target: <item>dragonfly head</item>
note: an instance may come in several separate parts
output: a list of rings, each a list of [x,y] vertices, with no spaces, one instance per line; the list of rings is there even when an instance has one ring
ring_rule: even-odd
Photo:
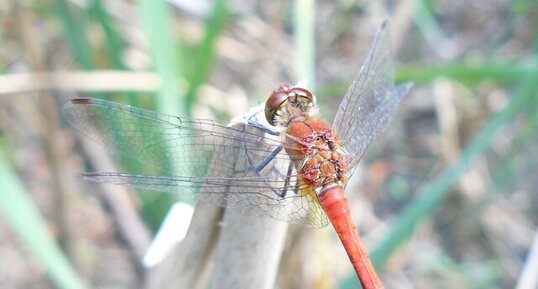
[[[288,84],[281,84],[278,89],[272,92],[266,102],[265,109],[265,115],[268,122],[274,126],[282,126],[287,124],[291,118],[297,115],[311,114],[315,106],[315,96],[307,89],[299,87],[294,87]]]

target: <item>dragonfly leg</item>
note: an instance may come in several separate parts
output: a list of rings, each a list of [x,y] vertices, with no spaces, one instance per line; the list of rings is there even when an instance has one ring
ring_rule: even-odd
[[[298,195],[299,193],[299,181],[297,181],[295,186],[294,191],[295,195]]]
[[[273,160],[276,156],[276,155],[280,153],[280,152],[283,148],[282,146],[278,146],[276,149],[259,164],[255,167],[252,169],[257,173],[258,173],[266,167],[269,162]]]
[[[276,156],[277,155],[282,151],[283,147],[279,146],[274,150],[264,159],[263,158],[262,162],[255,166],[254,167],[253,161],[248,151],[245,143],[243,143],[243,147],[245,151],[245,155],[248,161],[249,165],[249,166],[248,170],[252,170],[253,171],[258,175]]]
[[[288,189],[287,188],[290,182],[291,175],[293,168],[293,164],[290,162],[287,172],[285,181],[283,189],[281,192],[276,191],[278,190],[272,189],[272,190],[278,197],[283,199],[284,198],[287,196],[287,193]],[[298,187],[297,184],[294,190],[297,194],[298,190]]]
[[[285,198],[287,193],[287,188],[290,182],[291,175],[293,168],[293,163],[290,161],[287,172],[285,181],[284,188],[280,194],[278,194],[280,198]],[[298,188],[296,184],[296,186],[294,190],[297,193]]]
[[[280,135],[280,132],[267,127],[253,120],[254,116],[250,116],[248,120],[248,125],[252,126],[259,129],[268,134],[278,136]]]

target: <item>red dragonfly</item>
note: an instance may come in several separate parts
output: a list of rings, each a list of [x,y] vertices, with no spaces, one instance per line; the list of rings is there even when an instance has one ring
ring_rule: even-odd
[[[167,115],[97,99],[77,98],[65,104],[63,113],[68,122],[84,134],[118,153],[138,161],[145,171],[124,173],[112,172],[87,172],[80,175],[91,181],[130,185],[141,189],[185,195],[194,195],[218,205],[232,208],[242,213],[266,216],[283,221],[321,228],[332,222],[364,289],[384,288],[375,271],[352,218],[344,190],[348,179],[352,175],[368,144],[388,125],[401,100],[410,88],[411,84],[394,86],[388,33],[385,22],[376,35],[372,46],[356,80],[350,86],[339,108],[331,127],[314,117],[315,97],[308,89],[282,84],[268,97],[263,114],[261,109],[253,113],[241,123],[226,125],[212,120],[192,119]],[[268,124],[257,117],[264,114]],[[150,175],[148,169],[154,170]]]

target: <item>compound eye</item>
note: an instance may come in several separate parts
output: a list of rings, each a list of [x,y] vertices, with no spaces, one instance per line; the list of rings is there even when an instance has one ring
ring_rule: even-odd
[[[290,93],[294,94],[296,97],[297,101],[302,98],[303,102],[305,99],[308,103],[312,103],[314,102],[314,98],[312,93],[308,90],[303,88],[297,87],[295,87],[290,89]]]
[[[280,90],[278,90],[273,92],[267,100],[266,102],[265,109],[265,116],[268,123],[274,126],[274,120],[275,114],[281,105],[287,100],[288,96],[288,92]]]

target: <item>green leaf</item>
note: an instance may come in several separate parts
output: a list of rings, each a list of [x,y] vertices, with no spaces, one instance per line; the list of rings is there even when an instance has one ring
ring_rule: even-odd
[[[22,183],[5,157],[4,153],[0,148],[0,186],[2,189],[0,193],[0,210],[6,218],[7,222],[26,244],[34,257],[45,266],[52,281],[60,288],[71,289],[80,289],[87,288],[77,274],[62,251],[49,232],[45,223],[42,219],[38,210],[28,196]]]
[[[180,56],[176,51],[178,41],[173,37],[171,28],[172,22],[168,5],[166,1],[140,0],[138,2],[148,40],[151,47],[151,53],[154,64],[154,69],[158,73],[162,80],[161,86],[156,99],[157,108],[160,112],[169,114],[178,115],[189,116],[190,112],[189,107],[184,105],[184,95],[180,88],[179,81],[182,72]]]

